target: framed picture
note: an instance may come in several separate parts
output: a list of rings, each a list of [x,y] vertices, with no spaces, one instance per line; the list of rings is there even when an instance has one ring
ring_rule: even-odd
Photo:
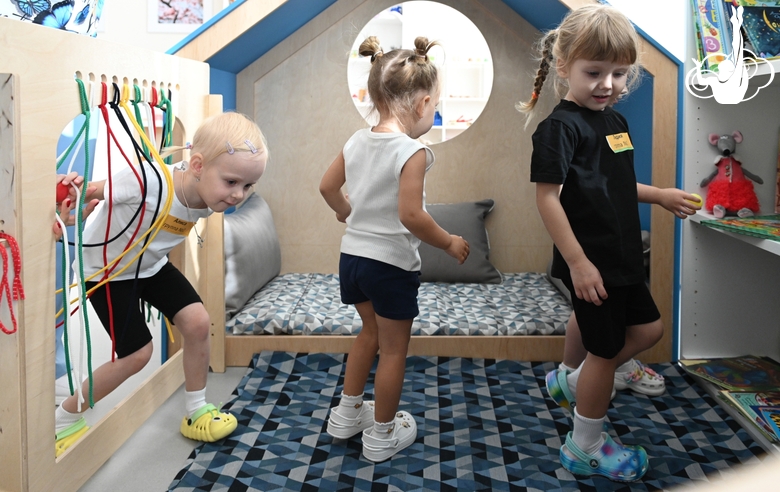
[[[213,11],[212,0],[148,0],[147,4],[148,14],[148,31],[163,33],[188,33],[198,28],[211,17]]]

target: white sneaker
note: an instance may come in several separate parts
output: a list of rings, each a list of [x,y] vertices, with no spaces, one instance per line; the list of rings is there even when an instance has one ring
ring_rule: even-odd
[[[365,430],[362,435],[363,449],[363,455],[369,460],[373,462],[380,462],[386,460],[402,450],[408,447],[416,440],[417,434],[417,424],[411,415],[408,412],[402,411],[396,414],[394,421],[394,425],[386,436],[376,436],[373,432],[373,428]]]
[[[332,407],[326,430],[328,434],[335,438],[346,439],[373,427],[374,421],[374,401],[364,401],[359,405],[360,410],[358,414],[355,418],[348,418],[338,413],[339,407]]]
[[[665,392],[665,384],[663,376],[658,374],[650,368],[644,366],[641,362],[632,359],[634,369],[626,372],[616,372],[614,378],[614,387],[619,390],[630,389],[638,393],[653,396],[659,396]]]

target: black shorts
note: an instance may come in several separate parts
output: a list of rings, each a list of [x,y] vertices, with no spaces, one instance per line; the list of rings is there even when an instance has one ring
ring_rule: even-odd
[[[611,359],[618,355],[624,346],[627,327],[651,323],[661,318],[660,314],[647,286],[644,282],[627,286],[613,287],[605,286],[608,296],[599,306],[576,297],[571,278],[567,276],[561,279],[572,294],[572,303],[582,337],[583,344],[587,351],[597,356],[607,359]]]
[[[125,357],[144,347],[153,339],[146,322],[143,311],[143,302],[147,302],[156,308],[171,321],[179,311],[190,304],[203,302],[185,276],[168,261],[160,271],[151,277],[127,280],[113,281],[100,287],[93,292],[89,299],[104,328],[110,336],[110,319],[105,286],[109,286],[114,327],[115,351],[119,358]],[[99,282],[86,282],[87,289],[91,288]]]
[[[396,320],[414,319],[419,313],[417,300],[418,290],[420,285],[419,272],[413,271],[407,271],[393,265],[367,258],[342,253],[340,258],[339,271],[342,302],[346,304],[357,304],[371,300],[375,313],[385,318]]]

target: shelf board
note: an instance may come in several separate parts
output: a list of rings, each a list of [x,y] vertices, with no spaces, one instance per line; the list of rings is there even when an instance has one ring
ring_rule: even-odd
[[[780,85],[780,59],[778,58],[767,60],[767,63],[762,63],[755,69],[748,65],[748,71],[750,79],[749,86],[753,88],[762,87],[767,84],[766,77],[773,74],[773,79],[769,85],[774,86]],[[690,87],[696,86],[695,85],[690,77],[686,76],[686,84]],[[706,76],[706,78],[715,78],[718,76],[714,73],[710,72]]]
[[[729,236],[741,241],[752,245],[758,248],[776,255],[780,256],[780,241],[776,241],[738,233],[718,228],[708,227],[702,224],[702,221],[707,220],[715,220],[716,218],[712,215],[702,211],[698,211],[695,215],[688,217],[691,221],[709,229]]]

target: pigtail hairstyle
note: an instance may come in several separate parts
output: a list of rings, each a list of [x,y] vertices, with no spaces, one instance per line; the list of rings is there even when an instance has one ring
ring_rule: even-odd
[[[521,112],[528,113],[532,112],[537,102],[544,83],[549,73],[554,59],[553,54],[553,47],[557,37],[557,30],[551,30],[540,40],[541,52],[540,65],[535,77],[533,89],[530,99],[526,102],[517,102],[516,109]]]
[[[415,38],[415,50],[397,49],[384,53],[377,38],[371,36],[362,42],[359,48],[359,55],[370,56],[372,64],[368,79],[368,92],[374,107],[381,114],[394,114],[400,121],[405,122],[413,112],[415,98],[421,90],[430,93],[439,87],[438,71],[428,55],[430,49],[440,43],[430,41],[424,37]]]
[[[615,8],[604,4],[594,4],[585,6],[571,11],[565,16],[558,28],[547,33],[540,43],[542,58],[535,80],[531,99],[524,103],[520,102],[515,106],[518,110],[527,114],[526,127],[540,94],[541,88],[549,72],[557,76],[557,68],[567,68],[577,59],[603,61],[628,65],[626,89],[629,93],[639,79],[640,70],[639,51],[639,37],[629,19],[621,12]],[[555,76],[555,88],[557,97],[564,97],[567,89],[566,81]]]

